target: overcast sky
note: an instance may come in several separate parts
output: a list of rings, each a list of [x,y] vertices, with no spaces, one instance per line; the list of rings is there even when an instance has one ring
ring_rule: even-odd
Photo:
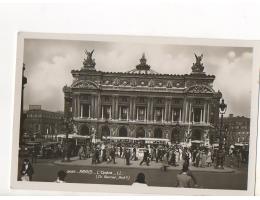
[[[84,49],[90,50],[95,49],[94,56],[97,70],[116,72],[125,72],[133,69],[137,65],[142,54],[144,52],[147,58],[147,63],[154,70],[160,73],[179,74],[189,74],[191,71],[191,67],[195,60],[194,53],[204,55],[202,62],[204,63],[204,70],[206,74],[215,75],[214,90],[216,91],[220,90],[228,106],[227,114],[231,113],[241,116],[250,116],[251,77],[252,65],[252,48],[224,47],[192,46],[160,45],[127,43],[95,42],[48,40],[25,40],[24,51],[24,62],[26,65],[25,75],[28,80],[24,94],[24,108],[27,109],[29,105],[42,105],[42,109],[54,111],[63,111],[64,103],[64,97],[62,89],[65,84],[70,85],[72,81],[71,69],[81,69],[84,56],[85,58]]]

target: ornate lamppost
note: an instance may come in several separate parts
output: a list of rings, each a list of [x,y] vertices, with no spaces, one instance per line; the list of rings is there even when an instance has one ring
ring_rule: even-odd
[[[108,134],[107,130],[108,126],[108,119],[106,117],[105,121],[106,133],[106,144],[108,139]]]
[[[180,125],[178,120],[175,126],[177,133],[176,143],[178,143],[179,145],[180,141]]]
[[[224,156],[223,141],[224,137],[223,139],[223,115],[225,114],[227,107],[228,106],[224,103],[224,99],[222,99],[220,104],[219,105],[219,112],[221,116],[220,126],[219,133],[219,147],[217,155],[217,163],[216,168],[223,169],[224,169],[223,165],[224,161]]]
[[[23,106],[24,102],[23,104],[24,98],[24,88],[26,83],[27,85],[27,79],[24,75],[25,68],[25,64],[23,64],[22,73],[22,83],[21,98],[21,104],[20,119],[20,132],[19,143],[22,144],[23,140],[24,132],[23,134],[24,130],[24,122],[26,117],[26,113],[25,115]]]
[[[70,161],[71,151],[71,146],[69,140],[69,133],[73,132],[72,131],[73,123],[73,121],[71,117],[65,117],[64,120],[65,128],[65,132],[66,136],[65,141],[64,153],[65,153],[67,159],[65,160],[69,162]]]

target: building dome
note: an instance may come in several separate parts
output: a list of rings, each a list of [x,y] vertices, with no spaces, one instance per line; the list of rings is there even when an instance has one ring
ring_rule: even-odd
[[[143,52],[141,59],[140,58],[140,63],[137,65],[135,69],[128,71],[128,73],[135,74],[159,74],[156,71],[152,70],[150,66],[146,63],[147,59],[146,60],[145,55]]]

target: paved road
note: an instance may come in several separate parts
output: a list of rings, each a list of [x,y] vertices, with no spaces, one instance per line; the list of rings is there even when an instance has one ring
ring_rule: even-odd
[[[109,184],[117,184],[130,185],[133,183],[136,176],[139,172],[143,172],[146,177],[146,181],[149,186],[153,186],[174,187],[176,184],[176,174],[179,173],[179,169],[174,169],[164,172],[154,168],[150,169],[146,167],[138,168],[126,168],[120,167],[114,168],[110,168],[98,165],[94,166],[63,165],[59,165],[55,164],[55,160],[48,160],[39,160],[35,163],[33,165],[35,172],[33,177],[33,181],[49,182],[55,181],[57,172],[61,169],[67,171],[68,175],[66,178],[66,181],[72,183],[86,183]],[[208,171],[193,171],[198,183],[202,188],[215,189],[226,189],[245,190],[247,186],[247,169],[242,169],[240,170],[235,170],[235,172],[227,173],[219,173]]]

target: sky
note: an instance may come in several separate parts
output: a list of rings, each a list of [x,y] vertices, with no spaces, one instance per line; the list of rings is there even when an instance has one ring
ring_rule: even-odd
[[[204,70],[207,74],[216,76],[213,86],[214,91],[221,91],[227,105],[227,115],[232,113],[236,116],[250,116],[251,85],[252,65],[252,49],[244,47],[189,46],[177,45],[131,43],[123,42],[76,41],[66,40],[26,39],[24,45],[24,62],[26,66],[25,74],[27,81],[24,92],[24,109],[28,109],[29,105],[42,105],[42,109],[53,111],[63,111],[64,105],[64,95],[62,89],[64,85],[71,85],[73,79],[71,73],[72,69],[78,70],[82,68],[83,64],[83,59],[87,57],[84,52],[86,48],[88,51],[95,50],[93,56],[96,62],[96,69],[109,72],[126,72],[135,68],[144,52],[147,59],[147,64],[149,64],[153,70],[160,73],[173,74],[187,74],[191,73],[191,67],[195,60],[194,52],[198,55],[203,54],[203,58]]]

